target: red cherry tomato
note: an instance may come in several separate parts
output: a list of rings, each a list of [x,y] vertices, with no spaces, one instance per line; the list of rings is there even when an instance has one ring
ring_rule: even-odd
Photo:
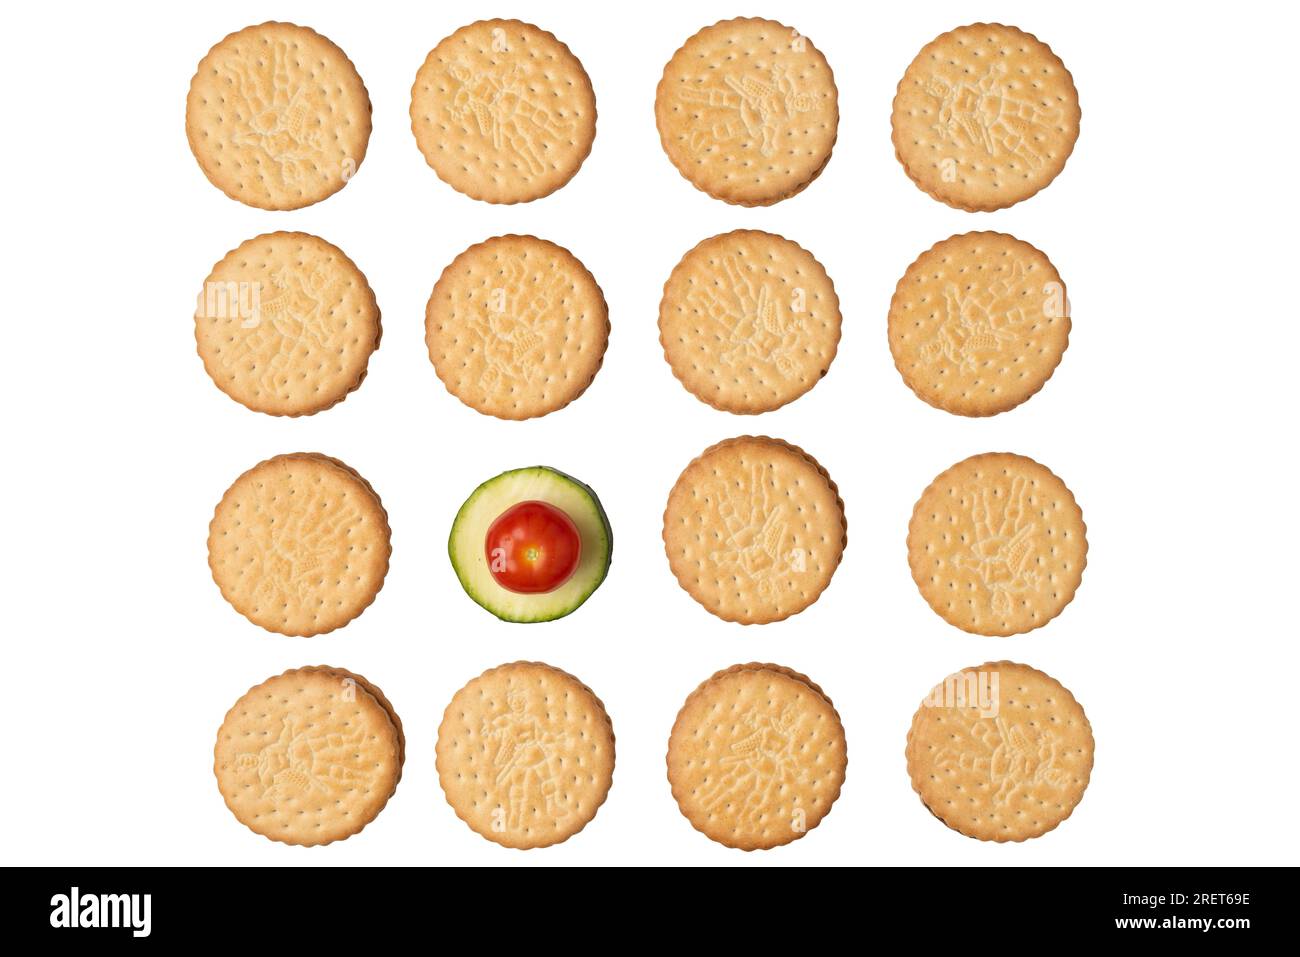
[[[567,514],[551,504],[540,501],[524,501],[513,506],[499,516],[488,529],[485,540],[485,552],[489,569],[495,581],[509,591],[527,594],[550,592],[564,584],[577,569],[581,555],[581,537],[575,524]]]

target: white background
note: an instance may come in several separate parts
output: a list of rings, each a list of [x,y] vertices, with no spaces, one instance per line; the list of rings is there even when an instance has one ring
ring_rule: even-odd
[[[24,5],[7,14],[5,172],[4,666],[7,676],[3,803],[6,860],[13,863],[488,864],[1252,864],[1295,860],[1297,579],[1294,17],[1271,5],[1156,9],[1137,4],[888,4],[657,2],[637,15],[612,5],[230,3],[174,7]],[[993,215],[954,211],[916,190],[893,157],[888,116],[897,80],[920,47],[940,32],[980,18],[1017,24],[1050,43],[1074,74],[1083,109],[1081,140],[1061,177],[1038,197]],[[354,180],[334,198],[299,212],[264,212],[230,201],[203,178],[184,138],[184,97],[197,60],[228,32],[272,17],[308,24],[335,40],[358,65],[375,107],[369,154]],[[798,28],[827,54],[841,91],[840,137],[826,172],[803,194],[769,209],[732,208],[692,189],[661,152],[652,103],[662,65],[690,34],[721,17],[769,15]],[[662,504],[679,471],[711,442],[751,431],[786,437],[818,457],[842,488],[851,532],[845,560],[821,601],[784,624],[745,628],[712,618],[674,583],[660,544]],[[600,120],[593,153],[575,180],[549,199],[495,208],[458,195],[427,169],[408,128],[409,87],[428,50],[462,23],[485,16],[522,16],[558,34],[584,62],[596,89]],[[384,337],[363,387],[330,412],[295,421],[251,413],[215,390],[194,351],[192,305],[210,266],[245,238],[278,228],[312,231],[338,244],[366,271],[383,309]],[[309,662],[356,670],[384,688],[407,725],[408,761],[394,801],[361,835],[323,849],[289,848],[252,835],[225,810],[211,772],[213,738],[226,710],[251,684]],[[436,380],[423,343],[424,305],[440,269],[468,244],[509,231],[536,233],[572,249],[604,286],[614,327],[605,365],[587,394],[563,412],[525,423],[498,422],[460,405]],[[918,802],[903,767],[904,736],[920,697],[951,670],[1006,656],[1056,675],[1085,705],[1098,741],[1093,782],[1075,815],[1054,833],[1021,845],[982,844],[945,829]],[[843,796],[823,825],[790,847],[744,855],[696,834],[675,807],[663,771],[666,737],[683,698],[717,668],[754,659],[801,669],[826,688],[846,723],[850,760]],[[938,239],[979,227],[1011,232],[1047,251],[1070,287],[1072,343],[1054,379],[1025,406],[987,421],[950,416],[916,400],[893,368],[884,331],[889,298],[906,265]],[[619,756],[610,799],[584,833],[548,851],[505,851],[468,830],[445,804],[433,771],[434,730],[452,693],[483,669],[520,658],[543,660],[575,673],[602,696],[614,721]],[[356,622],[328,636],[295,640],[261,632],[225,605],[206,570],[206,524],[226,485],[256,461],[294,449],[328,452],[360,470],[380,492],[394,528],[392,569],[377,602]],[[845,314],[841,351],[825,381],[790,407],[754,419],[713,411],[684,391],[662,358],[655,325],[662,282],[681,255],[701,238],[741,226],[780,232],[815,252],[835,280]],[[1092,549],[1077,600],[1047,629],[1009,639],[971,637],[938,619],[909,578],[904,541],[913,501],[937,473],[967,455],[1000,449],[1031,455],[1064,477],[1083,506]],[[581,611],[555,624],[500,624],[463,595],[445,555],[448,525],[467,492],[502,469],[550,463],[593,485],[607,507],[617,538],[611,576]]]

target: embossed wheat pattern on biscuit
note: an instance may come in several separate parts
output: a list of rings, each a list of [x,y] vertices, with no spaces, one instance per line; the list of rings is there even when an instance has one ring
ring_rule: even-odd
[[[559,274],[550,273],[540,280],[531,282],[524,259],[514,257],[503,268],[505,275],[500,284],[488,291],[482,310],[471,321],[470,330],[480,343],[485,362],[477,384],[488,392],[507,391],[517,384],[530,383],[541,371],[548,335],[561,322],[554,312],[555,304],[562,299],[565,281]]]
[[[686,297],[686,304],[698,313],[706,316],[722,329],[724,345],[717,359],[732,371],[751,367],[755,361],[769,365],[783,378],[798,378],[803,372],[804,366],[799,343],[806,323],[772,293],[772,286],[765,282],[756,285],[746,273],[736,253],[725,253],[719,258],[725,278],[724,295],[710,285],[702,288],[693,285]]]
[[[333,507],[329,505],[330,494],[319,483],[311,483],[302,497],[303,504],[270,526],[266,546],[262,553],[260,580],[257,591],[267,601],[285,603],[290,599],[305,605],[315,593],[321,569],[339,554],[351,530],[362,522],[361,510],[350,500],[345,506],[342,501]]]
[[[936,103],[937,122],[931,127],[940,138],[959,146],[964,138],[967,145],[982,150],[990,157],[1012,156],[1034,170],[1044,166],[1044,158],[1032,145],[1052,131],[1053,126],[1061,117],[1060,109],[1047,109],[1028,100],[1012,96],[1006,83],[1007,67],[1002,63],[993,63],[983,76],[973,82],[962,80],[953,85],[937,74],[931,76],[924,90]]]
[[[261,789],[259,797],[272,801],[317,795],[328,796],[371,786],[374,774],[374,762],[360,757],[367,738],[365,731],[313,733],[301,728],[299,719],[286,715],[282,720],[280,733],[277,738],[257,751],[239,753],[235,759],[236,769],[254,774]]]
[[[285,187],[297,187],[308,178],[309,169],[314,169],[325,153],[320,129],[312,128],[310,107],[302,88],[292,83],[289,64],[291,43],[285,39],[272,42],[269,62],[260,67],[232,58],[222,64],[242,102],[242,109],[236,108],[236,116],[241,117],[240,128],[234,135],[233,143],[258,150],[272,163]]]
[[[254,827],[242,817],[244,810],[237,798],[238,792],[230,792],[225,785],[221,787],[222,798],[228,808],[245,826],[269,840],[291,844],[307,844],[313,846],[324,846],[359,833],[381,813],[395,792],[401,773],[400,733],[387,707],[378,704],[378,697],[370,698],[370,692],[363,687],[353,692],[360,697],[368,698],[383,711],[394,736],[393,743],[398,764],[391,789],[381,795],[377,804],[367,809],[367,813],[354,819],[355,829],[338,837],[316,843],[300,841],[289,835],[268,833]],[[295,669],[289,669],[249,689],[226,714],[221,726],[223,732],[235,719],[243,717],[246,703],[251,699],[264,697],[269,687],[277,685],[285,678],[313,672],[333,673],[329,666],[318,665]],[[246,773],[259,765],[258,752],[238,752],[229,765],[223,758],[223,738],[220,732],[215,746],[213,771],[221,785],[222,771],[229,767]],[[286,777],[285,785],[306,783],[313,776],[295,773]],[[353,687],[370,684],[357,676],[351,676],[354,680]],[[326,783],[335,779],[327,776]],[[252,755],[251,759],[242,755]]]
[[[1047,727],[1037,727],[1028,722],[1015,722],[1001,716],[984,718],[971,708],[950,708],[949,713],[974,720],[963,722],[964,739],[953,744],[951,739],[934,752],[933,761],[937,768],[972,772],[985,779],[990,788],[990,800],[995,808],[1010,804],[1017,795],[1030,788],[1042,786],[1064,793],[1071,781],[1063,760],[1065,749],[1057,733]]]
[[[903,153],[908,143],[901,134],[898,123],[893,121],[891,137],[896,158],[911,181],[930,197],[951,207],[971,212],[1002,209],[1030,198],[1050,184],[1064,167],[1075,147],[1081,122],[1082,112],[1076,100],[1073,104],[1074,135],[1066,140],[1055,160],[1055,172],[1044,182],[1039,182],[1027,191],[1007,199],[998,199],[981,203],[974,199],[966,199],[953,190],[929,181],[919,170],[921,163],[915,170]],[[1032,34],[1003,24],[982,22],[968,25],[965,29],[986,29],[1015,32],[1023,35],[1030,42],[1041,45],[1047,57],[1051,57],[1071,90],[1075,89],[1072,75],[1050,46]],[[892,109],[897,113],[900,101],[909,90],[911,70],[910,66],[897,85]],[[956,31],[951,31],[935,38],[919,52],[914,62],[919,61],[951,38]],[[977,122],[975,132],[976,139],[982,141]],[[928,95],[942,103],[943,96]],[[1012,143],[1018,134],[1012,132]]]
[[[524,691],[513,688],[506,696],[506,709],[483,720],[479,733],[485,741],[494,741],[496,745],[493,755],[495,798],[506,806],[505,827],[511,830],[524,828],[526,814],[530,811],[543,813],[555,822],[573,813],[563,788],[561,771],[565,753],[574,747],[574,737],[563,729],[556,730],[546,726],[534,715],[532,698]]]
[[[1013,595],[1038,590],[1041,580],[1032,560],[1038,545],[1039,529],[1031,510],[1031,480],[1023,475],[1012,476],[1009,487],[984,485],[970,492],[964,518],[972,534],[963,551],[949,562],[959,572],[971,571],[978,577],[988,598],[991,612],[997,615],[1008,615],[1013,608]]]
[[[780,501],[773,504],[765,467],[760,464],[752,464],[743,492],[727,482],[712,484],[710,495],[717,502],[718,514],[724,530],[726,547],[709,552],[709,560],[722,568],[734,568],[755,584],[761,597],[771,600],[779,588],[779,581],[786,573],[806,570],[806,555],[785,547],[790,535],[786,505]]]
[[[602,701],[592,689],[568,672],[542,662],[521,660],[489,669],[464,688],[447,706],[437,732],[436,767],[444,797],[456,816],[477,832],[482,833],[481,824],[469,810],[458,805],[447,785],[446,780],[448,774],[447,757],[443,744],[449,737],[449,728],[461,723],[463,716],[456,709],[460,695],[476,684],[490,680],[501,672],[522,668],[544,669],[558,678],[573,682],[580,691],[589,698],[595,713],[603,719],[601,725],[608,736],[609,764],[611,776],[615,761],[615,737],[612,723]],[[584,815],[571,818],[572,831],[560,840],[566,840],[586,828],[608,797],[609,787],[592,794]],[[522,844],[513,846],[521,850],[531,849],[534,845]],[[487,729],[481,726],[480,733]]]
[[[517,62],[497,70],[475,70],[463,62],[447,66],[448,76],[455,85],[451,102],[446,108],[450,119],[473,128],[499,152],[505,152],[524,165],[533,176],[540,176],[548,170],[547,155],[559,146],[572,141],[576,128],[576,120],[562,120],[552,114],[545,101],[534,98],[538,90],[537,78],[525,77],[523,67]]]
[[[254,314],[247,321],[248,334],[236,338],[236,347],[222,351],[222,366],[227,369],[243,370],[251,361],[258,365],[258,386],[267,393],[276,394],[290,382],[291,374],[287,370],[301,346],[322,354],[337,351],[331,329],[325,318],[343,299],[340,289],[342,281],[327,268],[327,263],[318,259],[306,273],[285,265],[270,277],[270,285],[275,294],[269,299],[260,299]]]
[[[708,110],[715,122],[705,122],[691,133],[688,147],[696,156],[708,153],[720,144],[739,141],[756,148],[760,155],[769,159],[778,152],[778,139],[796,130],[799,116],[815,111],[819,105],[816,96],[799,88],[785,66],[774,62],[764,80],[746,74],[722,76],[721,85],[705,88],[689,88],[679,91],[679,100],[689,112]]]
[[[767,673],[778,675],[797,683],[806,691],[815,695],[830,709],[830,719],[842,734],[843,728],[841,718],[832,701],[822,688],[807,676],[787,667],[770,663],[750,662],[734,665],[717,671],[693,690],[679,711],[669,738],[669,748],[666,758],[667,776],[671,791],[683,814],[695,830],[727,846],[747,852],[788,843],[820,826],[839,797],[847,774],[848,758],[846,745],[839,750],[842,763],[833,791],[822,794],[821,814],[812,814],[805,818],[806,831],[791,830],[785,840],[769,845],[753,842],[735,841],[711,831],[707,822],[688,812],[688,804],[696,790],[673,777],[673,742],[692,734],[684,724],[686,717],[704,694],[718,682],[742,673]]]
[[[1005,343],[1012,348],[1023,340],[1023,328],[1028,318],[1013,297],[1019,283],[1023,283],[1027,272],[1023,263],[1017,260],[1012,263],[1009,276],[999,277],[986,286],[967,285],[965,293],[955,282],[946,283],[943,291],[944,317],[935,331],[934,338],[920,347],[920,358],[932,366],[945,361],[962,371],[973,373],[978,372],[981,357],[993,352],[1001,352]]]
[[[717,777],[700,788],[697,795],[703,811],[709,815],[723,808],[746,819],[753,826],[759,826],[770,810],[796,786],[806,784],[809,779],[808,769],[801,764],[795,751],[795,728],[798,718],[792,706],[788,706],[776,714],[756,708],[749,709],[740,719],[748,732],[745,736],[728,744],[726,753],[717,762],[722,771]]]

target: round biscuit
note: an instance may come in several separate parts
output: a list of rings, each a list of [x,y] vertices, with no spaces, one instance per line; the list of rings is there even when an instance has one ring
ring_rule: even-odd
[[[325,633],[349,623],[368,607],[382,587],[391,554],[389,521],[381,503],[371,486],[353,470],[337,461],[316,453],[292,453],[268,459],[241,475],[230,487],[215,510],[208,534],[209,568],[223,596],[241,614],[264,629],[284,635],[306,637]]]
[[[436,764],[440,784],[451,808],[473,831],[500,845],[522,850],[559,844],[583,829],[594,817],[608,795],[615,761],[613,726],[600,699],[574,676],[543,663],[520,661],[490,669],[459,690],[447,707],[437,735]]]
[[[814,684],[786,667],[754,663],[722,670],[703,683],[690,695],[677,716],[668,744],[667,765],[670,787],[682,813],[697,830],[721,844],[744,850],[768,849],[790,843],[820,824],[840,794],[848,762],[843,725],[829,698]]]
[[[660,343],[675,376],[692,394],[713,407],[729,412],[751,414],[774,410],[807,393],[826,374],[839,346],[841,319],[838,296],[823,266],[803,247],[778,235],[755,230],[737,230],[702,241],[683,257],[666,282],[659,312]]]
[[[964,416],[990,416],[1015,408],[1039,391],[1055,371],[1068,345],[1071,321],[1065,286],[1048,257],[1031,245],[1006,234],[994,232],[971,232],[939,242],[913,262],[897,285],[888,316],[888,338],[894,362],[908,387],[920,398],[936,408]]]
[[[1086,526],[1076,499],[1060,478],[1030,458],[1010,453],[988,453],[967,458],[937,476],[915,505],[907,536],[908,557],[912,575],[923,597],[944,620],[971,634],[1008,637],[1041,627],[1058,615],[1073,598],[1081,581],[1087,558]]]
[[[387,704],[381,704],[364,679],[324,666],[286,671],[247,691],[228,712],[218,732],[214,753],[214,770],[223,799],[236,818],[254,832],[283,843],[309,846],[326,844],[357,834],[383,810],[398,784],[402,763],[400,735]]]
[[[192,80],[186,104],[186,132],[192,152],[207,178],[227,195],[250,206],[272,210],[298,209],[325,199],[345,186],[364,160],[371,130],[371,106],[368,93],[354,65],[337,45],[309,28],[289,23],[268,22],[232,33],[213,47],[200,63]]]
[[[663,538],[670,567],[682,588],[706,609],[723,620],[745,624],[778,622],[803,610],[818,599],[831,580],[847,544],[847,525],[836,485],[816,460],[795,446],[766,436],[741,436],[712,445],[686,467],[670,494],[664,516]]]
[[[1072,76],[1046,43],[1011,25],[976,23],[943,34],[924,47],[902,75],[893,104],[892,138],[898,160],[918,187],[939,201],[967,211],[991,211],[1013,205],[1047,187],[1063,168],[1078,138],[1081,112]]]
[[[341,250],[317,236],[299,232],[273,232],[245,241],[214,266],[200,293],[195,315],[197,349],[209,375],[220,390],[249,409],[274,415],[309,415],[332,407],[360,385],[366,375],[369,358],[378,345],[381,332],[379,307],[364,274]]]
[[[767,206],[800,192],[820,174],[830,157],[838,131],[838,93],[830,65],[811,41],[796,30],[772,20],[739,17],[706,27],[687,40],[666,65],[656,93],[655,116],[663,148],[676,168],[693,185],[717,199],[744,206]]]
[[[1072,814],[1088,786],[1094,759],[1094,737],[1081,704],[1055,679],[1026,665],[1003,661],[989,663],[954,674],[933,688],[916,713],[907,737],[906,762],[912,785],[928,810],[949,827],[972,838],[995,842],[1023,841],[1051,831]]]
[[[410,116],[415,139],[428,164],[443,181],[474,199],[503,204],[526,202],[548,195],[568,183],[589,155],[595,135],[597,109],[592,85],[583,66],[566,45],[549,32],[517,20],[492,19],[466,25],[441,41],[430,53],[417,74],[411,93]]]
[[[449,392],[474,410],[503,419],[529,419],[565,408],[588,388],[602,364],[610,331],[607,304],[595,278],[568,249],[530,235],[503,235],[469,247],[447,266],[435,285],[426,309],[426,344],[436,372]]]

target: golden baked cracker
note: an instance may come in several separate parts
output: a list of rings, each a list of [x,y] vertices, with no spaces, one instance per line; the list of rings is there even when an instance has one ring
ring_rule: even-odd
[[[435,370],[449,392],[476,411],[504,419],[525,419],[547,414],[568,405],[588,388],[602,364],[610,329],[606,301],[593,276],[569,250],[531,235],[505,235],[489,239],[465,250],[445,269],[435,286],[426,308],[426,342]]]
[[[371,695],[375,700],[387,713],[393,725],[397,739],[399,764],[397,776],[400,782],[402,770],[404,765],[406,741],[403,726],[399,716],[382,690],[359,674],[340,667],[322,665],[318,666],[304,666],[301,671],[324,671],[341,679],[353,681]]]
[[[600,699],[575,677],[547,664],[520,661],[490,669],[464,686],[449,703],[438,731],[436,763],[440,783],[451,808],[473,831],[502,846],[523,849],[543,847],[562,842],[582,830],[595,817],[611,786],[615,757],[613,727]]]
[[[364,161],[371,129],[371,106],[368,93],[354,65],[337,45],[309,28],[289,23],[268,22],[229,34],[203,58],[191,83],[186,106],[186,131],[192,152],[208,179],[231,198],[258,208],[276,210],[298,209],[325,199],[343,187]]]
[[[1068,818],[1085,793],[1093,764],[1094,740],[1088,719],[1074,696],[1055,679],[1026,665],[1000,660],[953,674],[932,689],[914,716],[907,740],[906,757],[912,784],[927,808],[946,825],[968,836],[997,842],[1020,841],[1043,835]]]
[[[360,385],[366,374],[369,358],[381,339],[380,313],[373,293],[363,273],[341,250],[317,236],[299,232],[273,232],[245,241],[214,266],[199,296],[194,320],[198,350],[208,374],[222,391],[253,411],[292,416],[311,414],[331,407]]]
[[[391,709],[368,690],[369,682],[325,666],[287,671],[249,690],[230,710],[219,730],[214,753],[214,769],[223,798],[238,820],[256,833],[287,844],[306,845],[326,844],[358,833],[381,812],[396,788],[402,765],[400,733],[390,716]]]
[[[838,94],[831,69],[822,53],[798,31],[771,20],[739,17],[706,27],[687,40],[666,65],[656,96],[656,121],[665,153],[685,178],[702,191],[727,202],[747,206],[769,205],[798,193],[820,174],[830,157],[838,130]]]
[[[830,582],[847,542],[847,525],[836,487],[816,460],[795,446],[766,436],[743,436],[712,445],[686,467],[671,492],[665,509],[663,538],[670,566],[680,585],[705,608],[722,619],[745,625],[781,621],[814,603]]]
[[[941,35],[921,50],[900,81],[892,107],[893,141],[898,159],[919,188],[948,205],[970,211],[989,211],[1008,207],[1037,193],[1058,175],[1072,151],[1079,132],[1080,112],[1076,90],[1070,72],[1046,44],[1016,27],[978,22]]]
[[[909,526],[907,544],[911,572],[924,598],[943,619],[969,633],[990,636],[1010,636],[1039,628],[1058,615],[1073,598],[1082,578],[1087,556],[1086,528],[1080,509],[1066,484],[1046,467],[1026,457],[1009,453],[986,453],[965,459],[939,475],[917,501]]]
[[[539,27],[516,20],[491,19],[464,26],[435,46],[418,72],[412,90],[410,112],[412,128],[420,150],[437,175],[455,189],[475,199],[504,204],[530,201],[557,191],[575,175],[590,152],[595,135],[596,107],[592,85],[582,64],[563,42]]]
[[[907,385],[924,401],[940,409],[966,416],[989,416],[1014,408],[1038,392],[1055,371],[1068,344],[1071,321],[1065,287],[1048,257],[1031,245],[1004,233],[972,232],[945,239],[920,256],[899,281],[889,310],[888,333],[895,364]]]
[[[738,413],[759,413],[779,408],[807,392],[825,375],[838,349],[841,321],[838,296],[823,266],[806,249],[783,237],[756,230],[737,230],[702,241],[682,258],[665,284],[659,315],[660,343],[677,379],[696,397],[720,410]]]
[[[692,693],[677,716],[669,741],[667,760],[669,784],[683,814],[698,831],[727,846],[747,850],[772,848],[796,840],[820,823],[838,797],[844,780],[847,758],[843,726],[831,702],[817,686],[789,668],[754,663],[725,669],[704,682]]]
[[[311,636],[328,632],[348,623],[371,604],[383,584],[391,553],[389,524],[382,504],[370,485],[347,466],[320,454],[296,453],[277,456],[252,468],[235,481],[217,507],[208,533],[209,565],[224,598],[246,618],[269,631],[292,636]]]

